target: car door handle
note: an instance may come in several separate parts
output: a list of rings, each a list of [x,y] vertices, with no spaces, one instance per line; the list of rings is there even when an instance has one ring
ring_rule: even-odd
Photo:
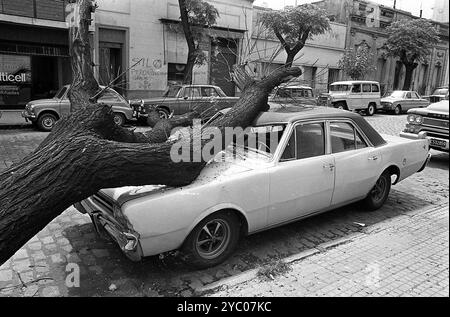
[[[368,160],[373,160],[374,161],[378,160],[378,156],[374,155],[376,156],[369,157]]]
[[[335,167],[336,166],[332,163],[324,163],[323,166],[324,169],[328,169],[327,168],[331,171],[333,171],[333,170]]]

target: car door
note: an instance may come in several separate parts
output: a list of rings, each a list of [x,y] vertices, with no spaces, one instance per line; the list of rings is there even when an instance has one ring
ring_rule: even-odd
[[[406,100],[402,101],[402,109],[405,111],[410,110],[408,109],[414,108],[416,103],[415,102],[412,97],[412,93],[409,91],[405,93],[405,99]]]
[[[186,86],[181,92],[180,90],[180,95],[177,101],[176,107],[173,107],[174,113],[175,115],[183,114],[196,109],[198,104],[201,99],[201,95],[200,88],[196,86]]]
[[[370,83],[363,83],[362,86],[361,102],[363,107],[366,108],[368,107],[369,103],[370,103],[375,100],[374,96],[373,96]]]
[[[348,108],[351,109],[360,109],[365,108],[361,99],[361,84],[359,83],[353,83],[352,86],[350,94],[348,96]]]
[[[274,225],[289,221],[323,209],[330,206],[334,187],[334,157],[326,152],[325,124],[322,120],[317,122],[306,122],[296,124],[293,128],[278,163],[269,170],[270,186],[270,206],[268,212],[268,225]]]
[[[328,127],[330,150],[335,163],[335,186],[332,201],[332,205],[340,205],[366,196],[374,185],[380,173],[381,165],[381,152],[376,148],[371,146],[368,140],[351,120],[337,120],[329,122]]]
[[[429,104],[428,100],[424,99],[421,98],[417,93],[418,92],[412,92],[413,99],[414,99],[416,103],[415,107],[425,107],[429,105]]]

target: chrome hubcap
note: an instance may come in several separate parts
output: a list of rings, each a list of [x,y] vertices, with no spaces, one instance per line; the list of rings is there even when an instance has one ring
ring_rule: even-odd
[[[380,178],[376,183],[374,187],[371,192],[371,195],[375,202],[376,201],[377,202],[382,200],[385,195],[385,194],[387,187],[387,183],[385,178]]]
[[[43,125],[45,128],[49,128],[53,127],[54,123],[54,120],[52,118],[48,117],[47,117],[46,118],[45,117],[43,121]]]
[[[122,118],[121,120],[120,116],[114,116],[114,121],[117,125],[121,125],[122,123]]]
[[[197,237],[196,244],[197,251],[202,258],[209,259],[213,259],[219,256],[223,253],[227,246],[229,242],[230,238],[230,228],[227,222],[217,219],[209,222],[202,228]]]

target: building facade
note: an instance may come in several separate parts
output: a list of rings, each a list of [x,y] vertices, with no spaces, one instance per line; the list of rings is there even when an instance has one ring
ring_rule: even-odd
[[[70,81],[71,77],[68,42],[68,33],[66,23],[66,1],[60,0],[0,0],[0,76],[0,109],[11,108],[22,108],[29,100],[49,97],[53,95],[60,86]]]
[[[358,0],[324,0],[316,3],[327,10],[332,20],[347,24],[346,49],[354,49],[361,45],[365,45],[375,55],[373,63],[376,67],[374,71],[368,74],[365,79],[369,79],[379,81],[383,92],[402,88],[405,76],[405,69],[398,59],[386,56],[383,46],[387,39],[386,28],[393,22],[398,20],[419,18],[408,12],[366,1]],[[440,38],[440,43],[432,48],[431,54],[422,61],[414,71],[411,89],[418,91],[421,95],[428,95],[438,86],[448,85],[449,37],[449,24],[429,20],[438,31]]]
[[[161,94],[170,83],[180,82],[187,58],[187,45],[179,21],[180,14],[177,0],[97,0],[98,8],[93,16],[91,27],[91,42],[95,74],[100,84],[108,84],[121,75],[114,83],[114,88],[129,99],[156,96]],[[69,57],[68,22],[72,14],[67,0],[0,0],[0,109],[23,108],[27,102],[34,99],[50,97],[63,85],[71,82],[71,70]],[[236,90],[229,77],[228,65],[235,64],[245,44],[244,35],[251,28],[252,10],[252,0],[214,0],[208,1],[217,8],[220,14],[216,26],[206,31],[199,45],[206,55],[206,61],[203,65],[194,67],[193,83],[209,83],[219,85],[228,95],[234,95]],[[25,76],[14,76],[24,72]]]
[[[99,7],[96,12],[94,39],[94,59],[99,66],[96,72],[100,82],[105,83],[111,80],[116,75],[127,68],[133,66],[122,80],[123,92],[129,98],[141,98],[159,95],[171,84],[181,81],[187,59],[188,47],[179,21],[180,14],[177,0],[97,0]],[[239,57],[239,52],[244,44],[244,36],[250,25],[245,21],[251,21],[252,1],[246,0],[235,0],[227,1],[215,0],[210,2],[219,12],[219,17],[215,26],[205,31],[200,46],[206,57],[206,61],[203,65],[194,67],[193,76],[193,83],[209,83],[219,85],[229,95],[235,95],[235,88],[227,76],[228,70],[227,65],[234,65]]]

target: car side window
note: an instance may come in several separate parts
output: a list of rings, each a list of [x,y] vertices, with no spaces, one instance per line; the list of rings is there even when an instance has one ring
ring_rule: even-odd
[[[361,84],[353,84],[352,87],[352,93],[360,93],[361,91]]]
[[[277,96],[283,98],[287,98],[291,97],[290,91],[288,89],[280,88],[277,92]]]
[[[375,84],[372,84],[372,92],[380,92],[379,86]]]
[[[280,161],[285,161],[294,160],[296,157],[295,151],[296,147],[295,142],[295,133],[291,133],[291,135],[286,146],[284,151],[280,159]]]
[[[325,153],[325,142],[324,123],[309,123],[297,125],[292,133],[283,153],[280,160],[285,161],[297,159],[302,159],[324,155]]]
[[[183,97],[193,98],[200,97],[201,95],[198,87],[186,87],[184,90]]]
[[[371,84],[363,84],[362,86],[363,92],[371,92]]]
[[[99,99],[99,102],[112,101],[120,101],[119,97],[112,91],[110,90],[106,90]]]
[[[419,99],[419,98],[416,92],[411,92],[411,99]]]
[[[338,153],[353,150],[359,149],[367,147],[367,145],[357,130],[351,124],[344,122],[330,122],[330,137],[331,141],[332,153]]]
[[[411,99],[412,98],[411,93],[412,92],[407,92],[406,95],[406,99]]]
[[[211,87],[201,87],[202,97],[219,97],[219,95],[216,90],[215,88]]]
[[[320,156],[325,154],[325,138],[324,127],[323,123],[312,123],[310,124],[303,124],[296,126],[295,130],[296,134],[297,159],[309,158],[311,157]]]

